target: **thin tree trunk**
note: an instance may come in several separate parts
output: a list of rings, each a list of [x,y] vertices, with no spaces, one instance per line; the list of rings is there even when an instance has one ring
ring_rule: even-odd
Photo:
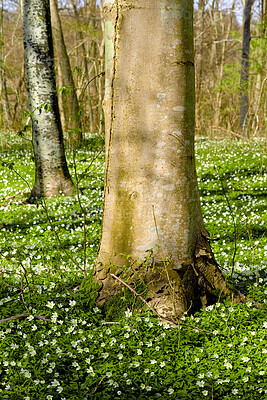
[[[64,110],[64,106],[63,91],[60,90],[58,94],[58,102],[59,106],[60,116],[63,132],[65,132],[68,130],[66,122],[66,116],[67,112],[68,111]],[[64,87],[64,83],[62,75],[61,67],[60,65],[59,58],[57,58],[57,73],[59,89]]]
[[[14,125],[16,118],[17,111],[20,100],[20,96],[22,89],[22,88],[25,83],[25,66],[23,65],[20,78],[16,89],[16,98],[13,109],[12,121],[12,125]]]
[[[10,111],[8,99],[6,83],[5,68],[4,44],[3,31],[3,0],[1,0],[0,19],[0,96],[2,103],[3,110],[4,114],[5,122],[9,127],[11,118],[10,115]]]
[[[227,27],[225,27],[225,24],[223,20],[223,16],[222,9],[220,11],[219,10],[221,23],[222,37],[226,39],[223,41],[222,46],[220,62],[218,70],[218,78],[219,84],[221,84],[223,77],[224,69],[226,54],[226,44],[228,39],[229,39],[232,28],[232,18],[235,7],[235,0],[233,0],[228,22]],[[216,98],[215,114],[214,121],[214,126],[219,128],[220,124],[221,107],[223,94],[221,91],[217,91]],[[218,58],[218,53],[217,56]]]
[[[54,67],[53,47],[50,15],[49,0],[23,0],[23,31],[27,85],[30,109],[31,113],[33,138],[33,146],[35,161],[35,182],[31,194],[33,198],[53,196],[57,195],[61,193],[69,195],[73,194],[73,184],[67,166],[64,150],[63,136],[59,113]]]
[[[57,0],[50,0],[51,16],[54,40],[62,77],[64,87],[67,87],[68,94],[62,96],[63,100],[63,105],[65,117],[66,129],[70,133],[71,137],[71,142],[77,142],[81,141],[82,137],[82,131],[79,108],[79,104],[69,58],[67,52],[64,40],[60,18],[58,13],[57,4]]]
[[[251,38],[250,33],[251,13],[252,7],[254,0],[246,0],[245,2],[243,22],[243,31],[242,54],[241,65],[240,88],[240,127],[243,134],[246,138],[248,135],[247,127],[248,123],[249,104],[248,95],[248,91],[249,69],[249,60],[250,42]]]
[[[82,52],[83,57],[82,58],[83,71],[85,79],[86,90],[88,99],[89,111],[89,127],[91,133],[95,130],[95,124],[91,97],[90,90],[90,86],[88,83],[90,79],[89,74],[87,56],[87,52],[83,35],[82,31],[79,28],[77,32],[78,39],[81,44]],[[71,0],[71,2],[74,12],[77,21],[79,21],[79,15],[76,4],[74,0]],[[80,96],[80,100],[82,100],[81,98]],[[90,9],[91,11],[91,6]]]
[[[105,0],[106,85],[105,99],[106,143],[105,200],[100,250],[95,271],[96,278],[102,285],[99,295],[99,303],[103,304],[122,289],[110,273],[125,273],[130,283],[143,280],[148,287],[148,302],[164,317],[180,316],[189,309],[193,311],[206,303],[205,294],[216,286],[225,294],[231,294],[213,257],[208,241],[202,218],[196,173],[194,153],[194,117],[195,99],[193,37],[193,0],[187,0],[133,0]]]

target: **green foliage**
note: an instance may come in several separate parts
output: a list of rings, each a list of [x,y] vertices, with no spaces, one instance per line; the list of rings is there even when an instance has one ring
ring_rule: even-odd
[[[37,205],[27,205],[24,201],[29,189],[25,181],[19,178],[15,170],[32,186],[34,165],[31,152],[17,136],[1,146],[0,190],[0,319],[27,313],[26,318],[0,323],[0,399],[14,400],[141,399],[225,399],[256,400],[266,397],[267,351],[266,335],[267,329],[267,276],[266,272],[267,244],[264,232],[266,228],[266,216],[263,211],[266,207],[266,158],[262,141],[240,142],[197,142],[196,153],[204,220],[211,237],[220,237],[212,244],[216,257],[226,274],[230,274],[234,263],[233,283],[251,298],[261,303],[261,307],[255,307],[252,301],[242,305],[232,304],[227,299],[192,316],[185,316],[177,328],[164,324],[149,313],[139,313],[144,304],[128,289],[114,299],[114,311],[120,310],[120,315],[111,314],[111,307],[101,310],[95,304],[98,289],[91,273],[99,242],[103,193],[103,153],[99,152],[103,143],[88,138],[84,147],[76,150],[77,176],[82,187],[81,203],[86,212],[86,248],[84,248],[84,216],[75,198],[59,197]],[[68,152],[67,156],[73,176],[74,165],[72,154]],[[145,298],[144,287],[138,286],[135,290]],[[232,214],[224,197],[227,196],[232,210]],[[55,231],[61,241],[56,240]]]
[[[104,316],[106,321],[118,321],[124,318],[125,314],[129,315],[129,312],[132,316],[135,312],[143,310],[146,307],[142,300],[133,293],[133,292],[126,288],[122,288],[122,291],[114,296],[109,301],[105,302],[103,309]],[[145,298],[147,289],[143,282],[138,282],[135,286],[135,291],[139,294],[141,294],[143,298]]]

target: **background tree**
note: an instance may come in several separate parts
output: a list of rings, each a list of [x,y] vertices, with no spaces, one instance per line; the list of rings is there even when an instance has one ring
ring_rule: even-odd
[[[220,138],[226,135],[233,137],[240,136],[240,73],[242,38],[242,18],[243,8],[241,0],[202,0],[194,0],[194,11],[196,70],[196,130],[197,136]],[[65,44],[70,63],[81,113],[80,117],[84,133],[102,132],[103,119],[102,114],[102,104],[104,84],[103,69],[104,62],[102,1],[92,0],[68,0],[64,1],[58,0],[58,10],[61,21]],[[11,129],[22,129],[26,122],[23,112],[27,109],[27,96],[25,87],[23,67],[23,47],[21,23],[18,0],[4,0],[3,33],[5,49],[5,70],[6,86],[11,117]],[[266,36],[263,32],[263,17],[266,6],[266,0],[255,0],[251,22],[250,62],[249,83],[249,111],[248,129],[252,135],[264,135],[266,131]],[[57,67],[56,74],[58,88],[64,87],[62,71]],[[55,52],[55,64],[58,66],[59,58]],[[64,115],[61,111],[61,118],[64,125]]]
[[[5,122],[8,127],[10,124],[10,112],[8,99],[7,92],[6,82],[5,67],[4,43],[3,32],[3,15],[4,5],[3,0],[1,0],[0,11],[0,94],[2,106],[2,114]]]
[[[62,102],[62,107],[61,114],[65,114],[61,121],[64,121],[64,130],[70,133],[71,142],[79,142],[82,138],[82,129],[80,117],[80,112],[76,89],[72,73],[70,62],[66,48],[60,18],[58,13],[57,2],[56,0],[50,0],[51,18],[52,21],[53,37],[58,58],[58,68],[61,76],[62,88],[61,94]]]
[[[59,114],[54,67],[52,36],[50,16],[49,0],[23,0],[23,27],[26,73],[29,102],[32,124],[32,137],[35,162],[35,182],[31,193],[31,197],[52,196],[62,193],[69,195],[73,193],[73,184],[68,170],[64,151],[63,136]]]
[[[248,90],[249,68],[249,62],[250,42],[251,38],[250,31],[250,26],[252,14],[252,8],[254,0],[245,0],[244,10],[243,27],[243,33],[242,52],[241,65],[240,88],[240,124],[241,130],[245,136],[247,136],[247,130],[246,132],[248,116],[249,109]]]
[[[105,4],[106,14],[106,87],[105,106],[106,128],[106,161],[104,210],[100,250],[95,272],[96,278],[102,285],[99,299],[100,304],[112,298],[122,288],[111,276],[121,267],[119,274],[126,268],[131,284],[141,279],[149,286],[148,301],[162,316],[179,316],[187,310],[194,311],[206,300],[205,294],[218,287],[225,295],[230,293],[212,255],[202,217],[195,166],[194,149],[194,119],[195,97],[193,35],[193,1],[183,0],[159,0],[152,3],[148,0],[107,0]],[[151,262],[145,263],[146,255],[151,254]]]

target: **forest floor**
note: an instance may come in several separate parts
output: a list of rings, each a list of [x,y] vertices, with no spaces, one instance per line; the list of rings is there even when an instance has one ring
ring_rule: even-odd
[[[11,134],[0,136],[0,392],[0,399],[16,400],[139,399],[229,399],[255,400],[267,397],[267,248],[266,225],[267,187],[266,183],[267,155],[263,140],[259,139],[244,142],[240,140],[197,140],[196,145],[196,160],[203,213],[206,227],[211,237],[217,240],[211,243],[216,259],[229,280],[252,300],[260,302],[262,307],[255,307],[253,301],[239,305],[224,299],[192,316],[185,316],[176,328],[163,324],[151,313],[140,314],[138,301],[125,292],[123,316],[112,315],[108,317],[95,305],[95,289],[91,275],[99,244],[101,225],[104,179],[104,156],[103,143],[98,139],[88,139],[84,146],[74,152],[66,150],[70,171],[82,192],[79,203],[77,197],[70,198],[62,196],[31,205],[25,201],[33,184],[34,165],[30,142]],[[13,315],[18,319],[10,320]]]

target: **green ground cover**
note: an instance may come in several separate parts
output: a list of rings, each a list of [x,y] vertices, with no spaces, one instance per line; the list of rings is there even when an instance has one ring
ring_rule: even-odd
[[[196,141],[196,156],[200,190],[205,223],[211,237],[219,239],[211,243],[217,259],[228,278],[232,275],[235,286],[249,295],[251,299],[261,302],[262,307],[255,307],[252,301],[241,305],[231,304],[229,300],[224,300],[192,316],[185,316],[177,328],[159,322],[151,313],[139,314],[130,297],[125,299],[125,314],[120,320],[107,321],[103,312],[95,305],[95,288],[91,281],[91,271],[98,250],[102,215],[104,158],[101,141],[88,140],[84,147],[76,151],[75,164],[71,150],[66,154],[73,177],[75,165],[81,191],[81,208],[76,198],[58,197],[36,205],[30,205],[24,202],[33,183],[34,166],[30,144],[23,139],[9,135],[1,135],[0,147],[0,319],[20,314],[28,314],[28,318],[0,323],[0,399],[16,400],[139,399],[244,399],[263,399],[267,394],[267,295],[266,182],[266,150],[263,141]],[[86,275],[87,285],[80,285]],[[36,317],[45,317],[49,322]]]

